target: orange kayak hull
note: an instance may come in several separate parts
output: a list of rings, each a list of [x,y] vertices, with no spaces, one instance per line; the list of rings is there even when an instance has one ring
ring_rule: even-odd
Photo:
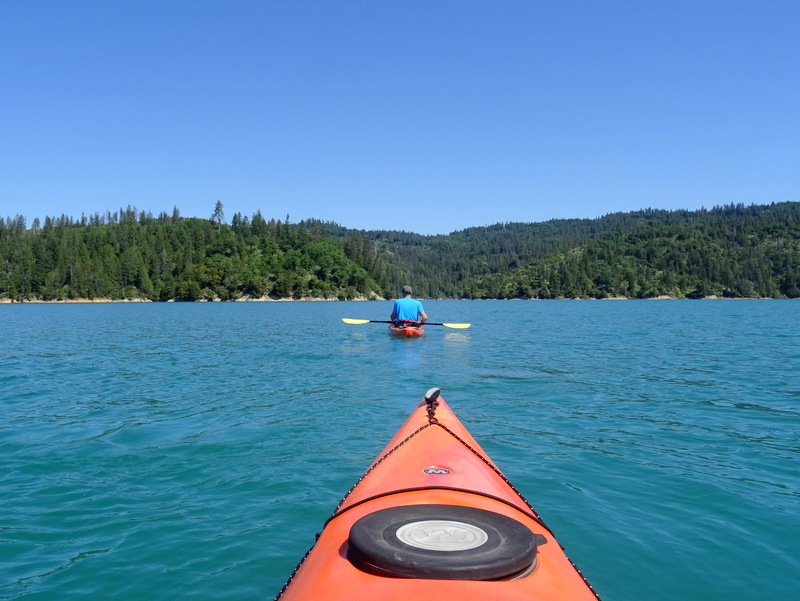
[[[424,328],[420,327],[402,327],[390,326],[389,329],[390,333],[397,336],[408,338],[413,338],[420,337],[424,335]]]
[[[597,595],[566,556],[550,530],[493,463],[439,395],[435,388],[435,392],[434,404],[423,400],[375,461],[337,507],[316,542],[276,599],[283,601],[405,601],[434,598],[438,601],[524,601],[597,601]],[[509,525],[515,532],[506,537],[494,534]],[[376,522],[379,534],[371,542],[370,534]],[[505,547],[512,538],[517,546],[514,552]],[[499,548],[483,552],[494,544]]]

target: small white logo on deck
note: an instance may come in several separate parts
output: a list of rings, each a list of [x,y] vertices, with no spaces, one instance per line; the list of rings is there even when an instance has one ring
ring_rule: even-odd
[[[424,473],[429,474],[451,474],[450,470],[445,468],[432,466],[423,470]]]

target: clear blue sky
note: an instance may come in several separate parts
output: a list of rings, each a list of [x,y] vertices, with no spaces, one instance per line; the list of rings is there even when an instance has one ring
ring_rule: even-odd
[[[75,216],[132,206],[156,214],[178,207],[183,216],[209,217],[220,199],[228,221],[235,212],[296,221],[312,217],[355,228],[441,233],[505,221],[543,221],[555,218],[588,217],[643,208],[694,209],[729,203],[766,203],[800,199],[800,0],[519,0],[258,0],[0,0],[0,217]]]

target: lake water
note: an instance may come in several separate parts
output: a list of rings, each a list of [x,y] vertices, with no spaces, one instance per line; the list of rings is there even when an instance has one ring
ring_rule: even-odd
[[[430,388],[435,385],[478,441],[551,527],[573,561],[606,601],[650,600],[797,599],[800,574],[800,303],[796,301],[718,301],[425,301],[431,321],[473,323],[468,331],[429,326],[423,340],[392,339],[383,324],[344,325],[340,318],[388,319],[389,302],[37,305],[0,305],[0,600],[271,599],[278,592],[332,510]]]

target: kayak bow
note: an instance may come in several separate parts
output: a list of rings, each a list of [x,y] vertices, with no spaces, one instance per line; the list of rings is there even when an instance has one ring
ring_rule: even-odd
[[[566,556],[550,530],[494,464],[439,395],[439,389],[433,388],[358,482],[341,501],[316,541],[276,599],[283,601],[405,601],[434,598],[438,601],[485,601],[489,599],[508,601],[597,601],[597,595]]]

